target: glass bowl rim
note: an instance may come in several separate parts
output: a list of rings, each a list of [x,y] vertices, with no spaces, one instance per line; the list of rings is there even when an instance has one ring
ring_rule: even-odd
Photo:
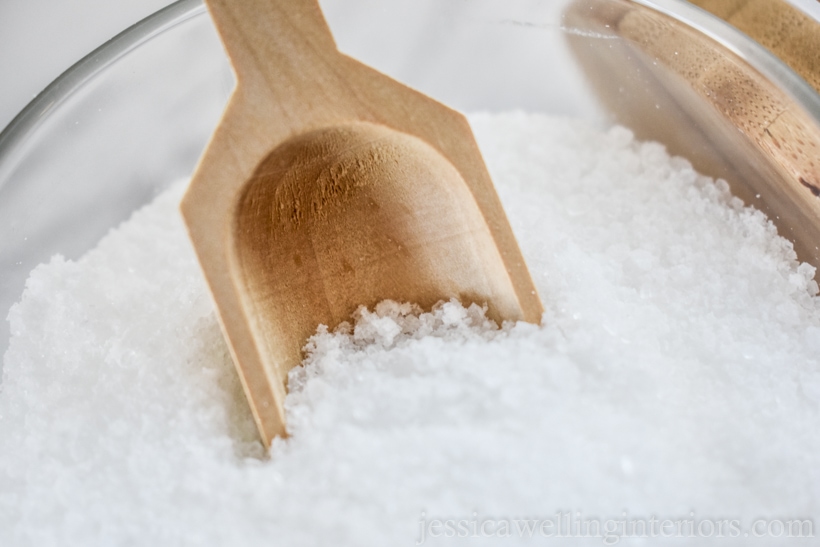
[[[115,62],[144,43],[190,19],[205,12],[206,8],[203,0],[176,0],[176,1],[132,25],[99,46],[64,71],[29,102],[8,124],[0,133],[0,167],[11,156],[15,148],[22,145],[48,115],[53,110],[84,85]],[[0,176],[0,189],[5,181]]]

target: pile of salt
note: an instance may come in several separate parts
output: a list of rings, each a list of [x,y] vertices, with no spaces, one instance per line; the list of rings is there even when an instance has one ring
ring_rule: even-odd
[[[408,305],[385,303],[333,334],[322,328],[309,342],[305,367],[293,370],[286,407],[292,437],[277,442],[265,458],[219,330],[207,291],[176,210],[183,186],[177,185],[105,238],[97,248],[75,263],[57,257],[33,271],[21,301],[10,313],[12,336],[0,392],[0,545],[214,544],[373,545],[436,541],[434,521],[467,522],[470,534],[489,521],[487,541],[523,542],[514,529],[504,538],[500,524],[523,518],[555,519],[556,512],[580,512],[582,519],[737,519],[740,545],[756,519],[810,518],[819,508],[820,316],[813,268],[796,263],[791,247],[762,215],[731,198],[725,185],[697,175],[685,160],[669,157],[658,144],[635,142],[625,128],[601,132],[577,122],[517,113],[471,116],[476,135],[547,309],[542,327],[523,324],[494,328],[478,308],[449,303],[420,316]],[[578,537],[550,538],[550,543],[580,544]],[[700,536],[677,541],[704,544]]]

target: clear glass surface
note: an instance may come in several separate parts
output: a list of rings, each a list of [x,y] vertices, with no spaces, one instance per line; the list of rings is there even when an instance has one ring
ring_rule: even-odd
[[[75,259],[92,247],[106,232],[177,179],[190,176],[235,83],[227,61],[201,0],[181,0],[119,35],[74,66],[35,99],[0,136],[0,314],[4,319],[10,306],[20,297],[29,271],[55,254]],[[578,54],[579,48],[612,48],[622,39],[616,32],[603,32],[585,17],[570,22],[563,15],[570,1],[498,0],[325,0],[321,3],[340,50],[461,111],[522,109],[583,118],[598,125],[627,120],[611,101],[603,100],[599,81]],[[816,122],[820,119],[820,99],[812,89],[773,56],[720,21],[680,0],[640,0],[637,4],[661,11],[705,34],[769,80]],[[604,93],[616,94],[627,78],[655,97],[643,106],[650,110],[663,103],[670,120],[686,108],[664,98],[665,86],[647,87],[632,71],[610,71]],[[631,1],[595,1],[592,10],[620,9]],[[707,174],[732,178],[731,167],[706,165]],[[5,353],[9,336],[7,321],[0,322],[0,354]],[[732,156],[754,154],[750,149],[733,146]],[[641,136],[664,139],[647,129]]]

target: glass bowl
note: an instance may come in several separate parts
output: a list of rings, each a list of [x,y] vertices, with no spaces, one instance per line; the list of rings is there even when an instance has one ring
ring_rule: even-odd
[[[795,205],[788,192],[779,190],[779,176],[750,144],[727,130],[727,124],[704,112],[702,96],[682,94],[673,71],[661,68],[653,72],[660,58],[651,51],[636,53],[635,46],[612,21],[626,10],[647,10],[706,40],[710,47],[758,76],[780,99],[790,102],[808,124],[820,128],[820,98],[810,86],[764,48],[720,20],[680,0],[539,1],[535,0],[393,0],[388,6],[375,0],[325,0],[321,3],[340,50],[461,111],[521,109],[582,118],[600,126],[618,121],[633,126],[639,137],[661,139],[673,152],[686,154],[703,173],[727,179],[743,198],[779,218],[781,233],[794,238],[802,259],[818,263],[810,244],[815,231],[797,230],[810,214]],[[234,78],[201,0],[180,0],[115,37],[69,69],[27,106],[0,135],[0,316],[20,297],[29,271],[55,254],[75,259],[91,247],[110,229],[173,182],[191,174],[232,90]],[[0,322],[0,355],[6,352],[9,336],[7,321]]]

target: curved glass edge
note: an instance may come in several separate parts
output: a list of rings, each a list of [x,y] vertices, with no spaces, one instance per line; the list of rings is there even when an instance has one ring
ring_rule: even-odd
[[[787,0],[788,3],[813,19],[820,23],[820,3],[815,0]]]
[[[699,7],[682,0],[629,0],[635,3],[654,10],[672,18],[703,34],[723,46],[746,62],[765,77],[779,86],[820,125],[820,95],[800,76],[771,52],[750,37],[733,26]]]
[[[22,143],[29,134],[49,112],[82,86],[96,74],[145,42],[189,19],[206,11],[203,0],[178,0],[172,4],[137,22],[101,45],[66,70],[34,98],[0,133],[0,166],[10,156],[14,148]],[[0,188],[6,182],[0,176]]]

